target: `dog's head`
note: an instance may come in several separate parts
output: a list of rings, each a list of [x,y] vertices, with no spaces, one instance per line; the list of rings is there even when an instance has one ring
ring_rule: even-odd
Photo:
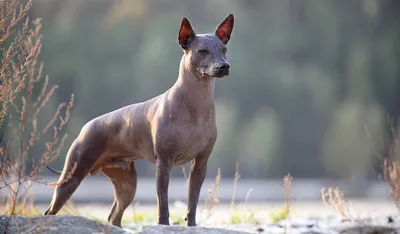
[[[211,78],[216,77],[220,78],[228,75],[230,66],[226,59],[226,54],[227,50],[226,45],[230,38],[234,23],[234,18],[231,13],[218,27],[214,34],[203,34],[197,35],[192,28],[188,19],[183,17],[179,32],[178,41],[184,53],[184,66],[193,72],[198,78]]]

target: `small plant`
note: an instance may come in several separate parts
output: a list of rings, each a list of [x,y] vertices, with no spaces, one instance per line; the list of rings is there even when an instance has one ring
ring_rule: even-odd
[[[290,214],[291,206],[291,202],[292,184],[292,179],[293,179],[291,175],[289,174],[283,178],[284,184],[285,201],[284,212],[285,216],[288,218]]]
[[[269,215],[272,223],[277,223],[282,220],[289,220],[290,217],[291,205],[292,181],[293,179],[290,174],[288,174],[283,178],[284,186],[284,193],[285,203],[282,208],[276,211],[270,213]],[[285,233],[287,233],[288,225],[288,223],[286,223],[285,228]]]
[[[128,219],[124,220],[129,223],[129,222],[133,222],[136,224],[143,224],[151,222],[156,222],[157,218],[157,216],[156,212],[151,213],[153,214],[141,212],[134,212],[132,216]]]
[[[236,191],[237,185],[240,177],[239,170],[239,164],[237,161],[236,165],[234,181],[234,185],[233,190],[231,204],[231,209],[234,209],[235,205],[235,201]]]
[[[171,219],[173,225],[183,225],[185,223],[185,219],[181,217],[183,216],[179,215],[173,215],[169,218]]]
[[[66,203],[61,209],[59,213],[62,215],[68,214],[69,215],[82,215],[80,211],[75,206],[72,201],[68,200]]]
[[[230,221],[231,224],[248,223],[252,223],[258,226],[260,222],[255,218],[254,214],[251,210],[246,207],[248,201],[249,201],[252,190],[251,188],[246,194],[245,199],[239,206],[236,206],[236,200],[235,202],[236,194],[236,189],[240,178],[239,169],[239,163],[236,163],[234,182],[234,185],[232,197],[230,211],[231,212]]]
[[[254,213],[249,210],[241,209],[237,209],[233,211],[231,211],[230,222],[231,224],[248,223],[258,224],[260,222],[255,218]]]
[[[282,209],[277,210],[269,213],[269,216],[271,220],[271,223],[275,224],[279,222],[288,218],[287,213],[287,211],[286,206],[283,206]]]
[[[158,221],[157,220],[157,210],[155,209],[152,210],[152,212],[138,212],[137,209],[138,204],[131,204],[133,212],[132,211],[132,215],[122,219],[122,223],[125,224],[133,223],[138,224],[144,224],[154,222]]]
[[[64,144],[67,134],[61,134],[68,121],[73,103],[73,95],[68,103],[60,103],[48,119],[41,115],[58,87],[50,84],[49,77],[43,77],[43,65],[37,61],[42,47],[40,30],[42,25],[40,19],[32,20],[28,19],[28,13],[32,6],[32,0],[10,0],[8,1],[0,1],[0,45],[0,92],[0,127],[2,133],[0,137],[0,192],[6,192],[8,196],[6,201],[5,214],[11,215],[26,214],[37,214],[27,203],[27,197],[33,182],[47,183],[40,178],[40,173],[44,167],[58,156]],[[43,143],[43,152],[39,158],[33,159],[30,154],[32,148],[39,143]],[[27,167],[27,161],[31,162],[30,168]],[[5,225],[7,229],[10,218]]]
[[[384,179],[388,185],[390,192],[392,198],[395,203],[398,210],[400,211],[400,162],[393,162],[389,163],[388,160],[384,160],[383,167],[383,175]]]
[[[239,215],[235,214],[234,214],[232,215],[231,216],[230,223],[233,224],[238,224],[243,222],[242,219]]]
[[[236,166],[235,173],[234,185],[230,209],[230,218],[229,222],[232,224],[236,224],[245,222],[246,223],[253,223],[259,225],[260,222],[255,218],[254,213],[250,210],[246,208],[246,204],[250,198],[252,190],[251,188],[247,193],[244,201],[240,206],[236,206],[235,198],[236,196],[236,188],[240,177],[239,170],[239,165],[237,162]],[[205,204],[202,208],[202,212],[204,209],[207,211],[206,216],[202,221],[204,221],[211,217],[212,211],[216,204],[220,204],[219,198],[220,194],[221,174],[221,170],[219,167],[217,175],[215,179],[215,183],[212,183],[213,189],[208,189],[207,194],[207,198]]]
[[[30,194],[30,196],[27,196],[23,197],[23,201],[19,204],[17,205],[15,210],[15,214],[21,216],[40,216],[42,215],[40,211],[35,207],[33,202],[33,198]]]
[[[24,204],[21,204],[16,207],[16,215],[21,216],[42,216],[42,214],[36,207],[23,205]]]
[[[382,169],[383,178],[387,184],[390,191],[391,197],[395,203],[397,209],[400,213],[400,162],[394,159],[399,158],[400,154],[400,141],[398,136],[399,132],[397,132],[394,126],[392,118],[388,115],[388,123],[390,127],[391,137],[389,143],[386,147],[387,151],[386,153],[382,153],[378,151],[374,145],[374,142],[367,126],[365,126],[365,132],[367,136],[371,141],[371,149],[375,155],[379,160],[383,158]]]
[[[284,213],[287,220],[290,221],[291,200],[292,186],[292,176],[289,174],[283,178],[284,184],[285,203],[284,209]],[[285,233],[287,233],[288,229],[289,222],[286,222],[285,229]],[[289,231],[290,233],[290,228]]]
[[[132,220],[133,218],[134,223],[144,223],[148,218],[148,216],[147,215],[143,213],[139,213],[135,212],[133,215]]]
[[[335,188],[322,188],[321,191],[321,197],[324,204],[329,206],[332,208],[343,217],[350,220],[360,220],[357,218],[355,218],[355,216],[351,214],[350,209],[350,204],[346,204],[344,200],[343,192],[337,187]]]
[[[220,193],[221,174],[221,170],[219,167],[218,170],[217,175],[215,179],[215,183],[212,184],[213,188],[214,189],[208,189],[207,194],[207,198],[205,201],[205,203],[201,210],[202,211],[205,209],[207,213],[206,216],[203,221],[207,220],[212,214],[212,211],[215,205],[220,203],[219,199]]]
[[[329,206],[331,207],[342,216],[347,216],[344,205],[343,197],[343,193],[337,187],[335,188],[327,188],[329,189],[323,188],[321,190],[321,197],[324,204]]]

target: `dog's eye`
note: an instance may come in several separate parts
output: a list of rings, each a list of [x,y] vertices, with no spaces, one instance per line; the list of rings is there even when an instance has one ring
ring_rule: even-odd
[[[204,49],[200,49],[202,50],[198,50],[199,53],[204,54],[208,54],[208,50]]]

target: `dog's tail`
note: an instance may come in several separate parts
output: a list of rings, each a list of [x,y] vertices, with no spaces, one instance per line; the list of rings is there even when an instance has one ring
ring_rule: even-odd
[[[63,171],[59,171],[52,168],[46,165],[46,168],[53,172],[53,173],[60,174],[61,176],[62,172]],[[57,181],[50,183],[46,186],[48,187],[53,188],[55,188],[57,184]]]
[[[60,171],[53,169],[50,167],[46,165],[46,168],[53,172],[53,173],[60,174],[61,176],[62,172],[63,171]]]

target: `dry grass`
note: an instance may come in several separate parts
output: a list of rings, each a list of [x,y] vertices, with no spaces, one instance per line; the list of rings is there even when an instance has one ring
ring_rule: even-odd
[[[388,185],[390,192],[390,194],[397,207],[398,211],[400,211],[400,162],[396,161],[397,162],[388,162],[388,160],[384,160],[383,167],[383,175],[384,179]]]
[[[61,133],[69,119],[74,99],[72,95],[68,103],[60,103],[50,117],[43,116],[42,112],[50,102],[58,86],[50,84],[49,76],[43,77],[43,64],[37,63],[42,47],[40,30],[42,26],[40,19],[30,20],[27,15],[32,6],[32,0],[8,0],[10,1],[0,1],[0,53],[2,57],[0,61],[0,126],[2,134],[0,138],[0,193],[7,193],[7,197],[5,213],[10,215],[29,214],[29,205],[28,200],[29,190],[33,183],[47,183],[40,178],[40,174],[44,167],[58,156],[63,147],[67,135]],[[39,158],[35,160],[30,156],[31,149],[38,144],[43,144],[43,152]],[[32,166],[28,169],[26,165],[30,161]]]
[[[207,219],[211,217],[214,206],[220,203],[219,197],[220,195],[221,172],[221,170],[219,167],[218,170],[217,175],[215,179],[215,183],[212,183],[212,185],[213,189],[208,189],[207,194],[207,198],[204,205],[201,209],[201,211],[206,211],[206,217],[201,221],[203,222],[207,220]]]
[[[343,196],[343,192],[338,188],[337,187],[335,188],[322,188],[321,191],[321,198],[324,204],[329,206],[333,208],[339,214],[344,217],[348,217],[349,216],[347,212],[346,211],[345,204]]]
[[[291,206],[291,201],[292,187],[292,183],[293,177],[289,174],[283,178],[284,184],[284,188],[285,204],[284,211],[285,217],[289,218],[290,214]]]
[[[272,211],[269,215],[272,223],[276,223],[282,220],[288,220],[287,224],[288,224],[290,220],[291,206],[292,183],[293,177],[289,174],[288,174],[283,178],[283,182],[284,200],[285,202],[282,208],[273,212]],[[285,227],[287,230],[287,225]]]
[[[237,188],[239,181],[240,177],[241,177],[239,173],[239,164],[238,162],[236,163],[233,189],[231,202],[230,209],[230,223],[232,224],[247,223],[253,223],[256,227],[256,229],[258,229],[260,224],[260,221],[255,218],[255,214],[252,210],[247,207],[247,204],[250,199],[250,194],[251,196],[252,189],[248,189],[250,190],[246,193],[244,201],[239,204],[239,206],[236,205],[236,198]]]
[[[389,188],[391,197],[395,203],[398,211],[400,212],[400,162],[396,160],[398,160],[400,156],[400,142],[398,134],[400,134],[395,128],[393,122],[393,120],[389,115],[387,119],[389,126],[391,135],[390,140],[388,145],[386,145],[387,152],[383,153],[379,152],[376,148],[372,137],[367,126],[365,126],[365,132],[367,136],[371,141],[371,149],[375,155],[379,160],[383,159],[382,166],[382,176]]]
[[[246,203],[249,201],[252,190],[251,188],[246,194],[245,199],[241,204],[240,210],[239,210],[235,200],[236,194],[236,189],[240,177],[239,172],[239,164],[237,163],[236,165],[234,182],[233,187],[233,191],[231,203],[230,208],[230,218],[229,223],[234,224],[243,223],[254,223],[258,227],[261,223],[255,219],[255,215],[251,210],[246,207]],[[205,216],[202,216],[200,223],[202,223],[206,221],[213,215],[213,211],[216,205],[220,204],[220,198],[221,174],[221,170],[222,169],[218,168],[217,175],[213,184],[212,182],[212,188],[207,190],[207,196],[206,194],[205,204],[201,207],[200,213],[205,213]]]
[[[184,182],[187,187],[189,184],[189,177],[187,172],[186,171],[185,167],[183,165],[182,167],[182,171],[184,178]]]
[[[290,218],[291,202],[292,184],[292,176],[289,174],[288,174],[283,178],[284,184],[284,188],[285,204],[283,214],[287,221],[284,229],[284,233],[290,233]]]
[[[235,201],[237,185],[240,178],[239,169],[239,163],[237,162],[236,164],[234,180],[234,184],[232,196],[231,205],[231,209],[234,209],[235,207]]]
[[[322,188],[321,191],[321,198],[324,204],[329,206],[332,208],[340,215],[345,219],[357,222],[362,223],[362,220],[358,215],[353,206],[351,202],[349,201],[346,202],[344,199],[343,192],[337,187],[333,188]]]

